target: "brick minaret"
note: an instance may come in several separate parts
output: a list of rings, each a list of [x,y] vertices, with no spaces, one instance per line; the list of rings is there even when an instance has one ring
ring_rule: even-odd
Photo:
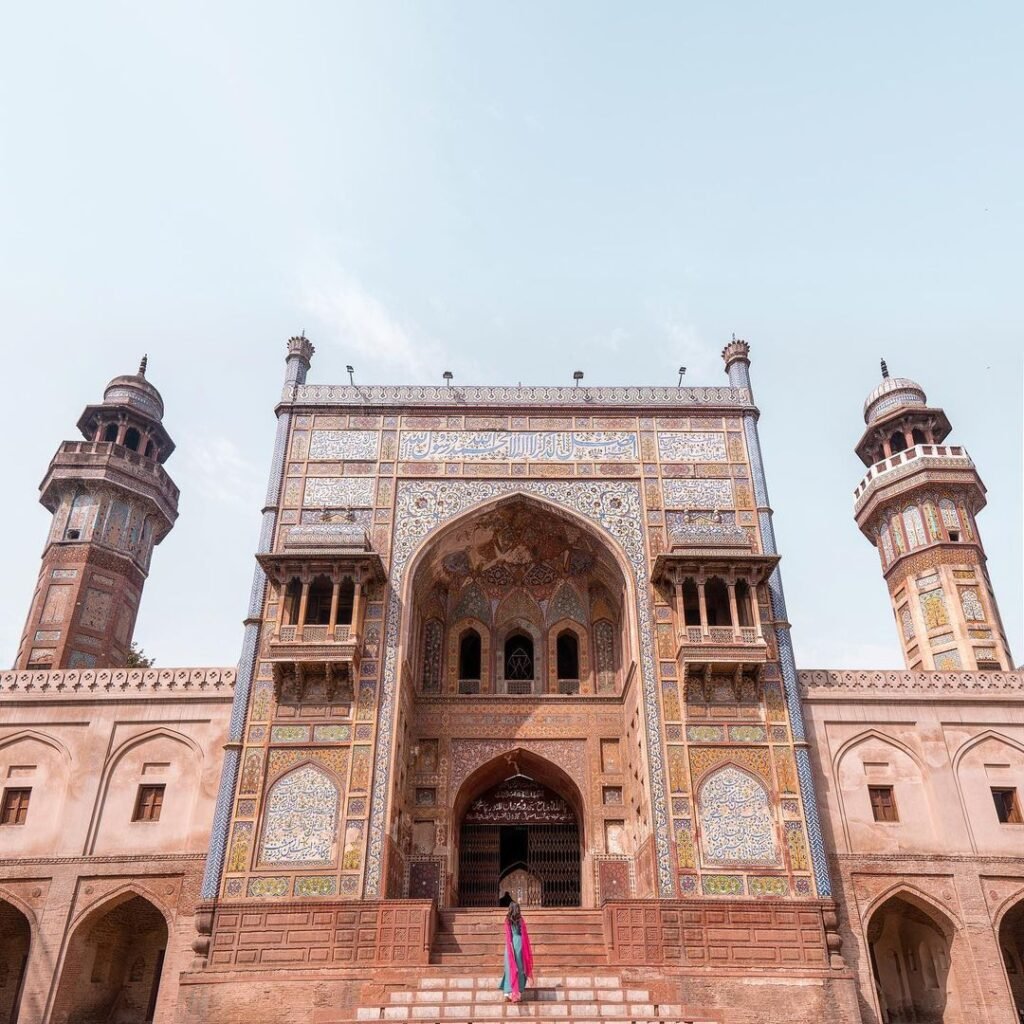
[[[77,423],[85,441],[66,441],[59,447],[41,485],[40,502],[54,515],[37,583],[14,668],[46,669],[116,667],[125,666],[153,547],[169,532],[177,516],[178,489],[162,467],[175,446],[161,422],[164,410],[161,394],[145,378],[146,361],[144,357],[137,374],[116,377],[106,388],[102,404],[88,406]]]
[[[883,360],[882,380],[865,402],[864,415],[867,427],[855,451],[870,470],[855,492],[855,516],[861,531],[878,547],[908,668],[915,670],[1008,670],[1013,666],[986,565],[986,555],[974,518],[986,503],[985,488],[970,457],[962,447],[942,444],[952,428],[942,408],[928,407],[924,390],[911,379],[890,377]]]

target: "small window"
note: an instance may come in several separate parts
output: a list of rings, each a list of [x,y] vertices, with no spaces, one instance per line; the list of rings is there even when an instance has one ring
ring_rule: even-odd
[[[134,451],[138,450],[141,440],[140,432],[135,428],[130,428],[125,432],[124,445]]]
[[[1018,801],[1016,788],[995,788],[991,790],[995,805],[998,819],[1000,823],[1018,824],[1024,822]]]
[[[132,821],[159,821],[161,812],[165,787],[161,785],[143,785],[139,787],[135,810]]]
[[[568,629],[557,636],[556,647],[557,679],[562,680],[577,680],[579,676],[579,660],[578,641],[576,635]]]
[[[118,434],[118,426],[112,423],[107,425],[104,434],[104,442],[115,442]]]
[[[0,814],[0,825],[23,825],[26,821],[31,791],[31,788],[9,788],[4,791],[2,807]]]
[[[895,822],[899,820],[894,798],[893,787],[889,786],[873,786],[869,788],[869,793],[874,821]]]
[[[461,636],[459,654],[459,679],[465,681],[481,681],[481,637],[475,629],[469,629]]]
[[[960,542],[960,531],[955,529],[949,529],[949,538],[951,542]]]

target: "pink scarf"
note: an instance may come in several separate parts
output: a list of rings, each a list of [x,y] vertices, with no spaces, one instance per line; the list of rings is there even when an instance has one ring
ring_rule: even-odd
[[[509,966],[509,982],[513,996],[519,997],[521,987],[517,964],[512,941],[512,929],[510,923],[506,917],[505,928],[506,954]],[[533,976],[533,963],[532,950],[525,920],[521,917],[519,923],[522,942],[522,959],[526,978],[522,978],[522,987],[525,987],[526,979]]]

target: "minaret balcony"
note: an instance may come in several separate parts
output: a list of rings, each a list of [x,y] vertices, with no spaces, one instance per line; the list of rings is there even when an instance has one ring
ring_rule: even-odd
[[[40,488],[40,502],[52,512],[58,507],[64,481],[71,480],[85,486],[114,486],[148,497],[166,522],[163,532],[169,529],[176,519],[179,490],[162,466],[155,459],[149,458],[123,445],[112,442],[80,441],[64,441],[54,456]]]
[[[860,522],[864,512],[892,495],[894,485],[900,484],[899,491],[905,491],[909,478],[920,477],[922,482],[957,482],[977,487],[984,505],[984,488],[979,479],[974,463],[964,448],[960,446],[933,444],[916,444],[872,465],[854,492],[854,513]]]

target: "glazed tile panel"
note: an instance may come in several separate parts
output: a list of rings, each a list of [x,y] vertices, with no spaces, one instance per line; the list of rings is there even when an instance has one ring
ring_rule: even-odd
[[[728,458],[724,433],[718,432],[691,432],[659,432],[658,437],[659,454],[663,461],[694,462],[727,462]]]
[[[730,764],[709,775],[701,786],[698,803],[701,827],[702,854],[707,864],[736,864],[757,863],[772,865],[779,863],[773,812],[768,792],[754,777]]]
[[[374,479],[361,477],[349,478],[311,477],[306,479],[303,505],[316,508],[331,507],[373,507],[375,484]]]
[[[309,764],[305,764],[280,778],[270,790],[260,857],[262,863],[321,864],[330,863],[334,857],[339,795],[338,788],[325,772]]]
[[[663,493],[666,507],[676,509],[714,510],[719,509],[731,509],[735,507],[732,481],[727,479],[666,479],[663,483]]]
[[[370,430],[312,430],[308,456],[310,460],[374,460],[378,458],[379,444],[379,432]]]
[[[457,460],[473,462],[525,460],[567,462],[586,461],[636,461],[639,457],[637,435],[631,432],[605,431],[493,431],[406,430],[401,432],[398,457],[403,461],[444,461]]]

